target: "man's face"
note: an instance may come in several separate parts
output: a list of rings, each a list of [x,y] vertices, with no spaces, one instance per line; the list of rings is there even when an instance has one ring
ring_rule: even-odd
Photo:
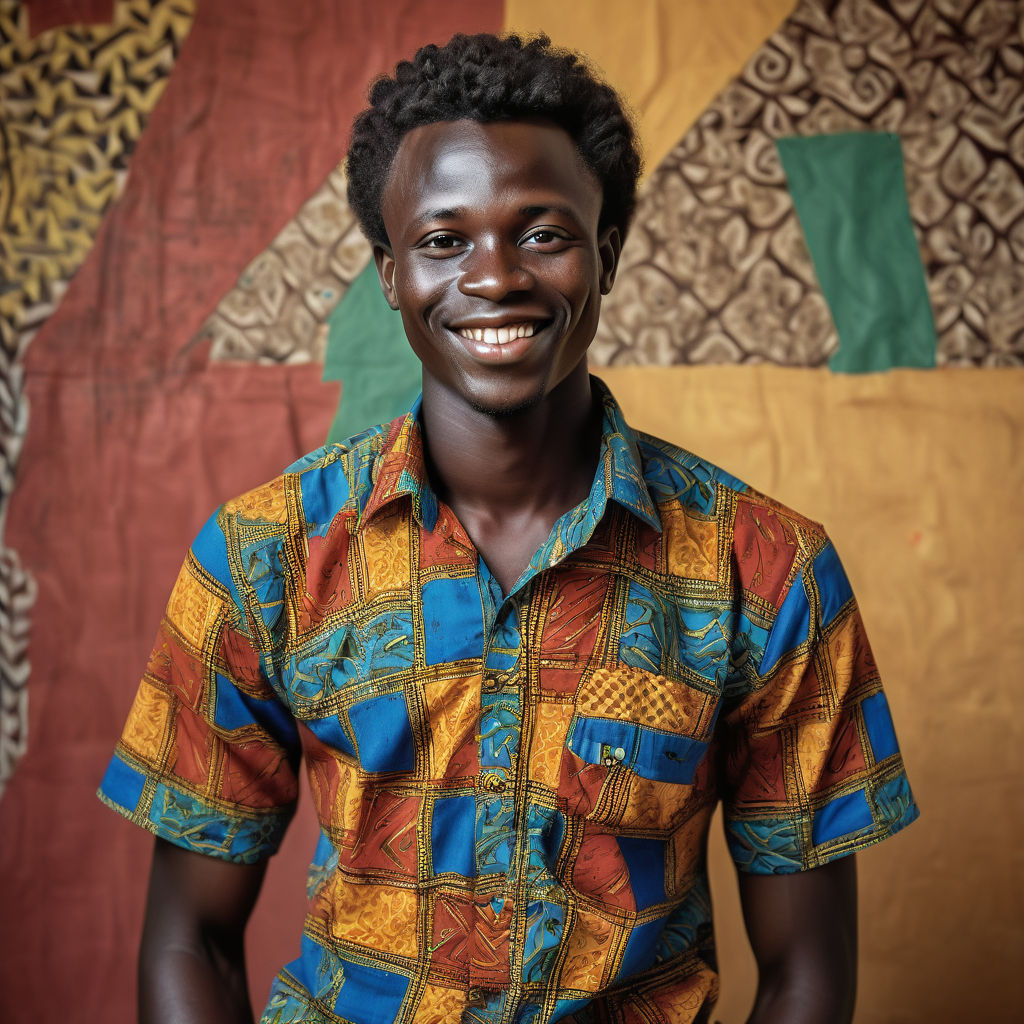
[[[575,370],[585,371],[585,354],[597,328],[601,295],[610,289],[621,245],[617,228],[598,229],[603,197],[600,187],[565,130],[546,122],[502,122],[486,124],[466,120],[433,124],[412,130],[403,138],[383,192],[382,213],[391,248],[375,247],[377,267],[386,298],[402,315],[405,332],[423,365],[425,392],[437,388],[483,412],[499,416],[536,405]]]

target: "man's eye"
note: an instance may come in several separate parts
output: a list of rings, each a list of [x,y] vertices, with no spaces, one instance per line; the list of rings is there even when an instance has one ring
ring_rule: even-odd
[[[552,229],[542,228],[530,232],[523,240],[525,243],[545,246],[564,241],[565,237],[563,234]]]
[[[459,244],[459,240],[455,236],[448,234],[439,234],[430,237],[423,243],[425,247],[444,249],[451,248]]]

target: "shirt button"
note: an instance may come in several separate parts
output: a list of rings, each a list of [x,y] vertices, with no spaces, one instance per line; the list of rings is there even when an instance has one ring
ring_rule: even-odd
[[[507,787],[507,781],[499,775],[489,774],[484,776],[482,784],[484,789],[490,792],[501,793],[505,791]]]
[[[626,755],[624,748],[620,747],[616,747],[612,754],[615,761],[619,762],[623,761]]]

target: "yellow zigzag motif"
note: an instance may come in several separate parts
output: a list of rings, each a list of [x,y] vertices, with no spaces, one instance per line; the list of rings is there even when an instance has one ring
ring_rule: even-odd
[[[92,245],[104,211],[122,189],[129,158],[161,93],[194,16],[194,0],[129,0],[116,4],[112,24],[55,28],[30,39],[25,4],[16,0],[0,0],[0,237],[0,339],[9,358],[20,351],[57,302]]]

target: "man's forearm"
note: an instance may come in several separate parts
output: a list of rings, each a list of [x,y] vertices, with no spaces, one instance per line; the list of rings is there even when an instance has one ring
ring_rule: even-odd
[[[253,1015],[248,995],[244,957],[239,939],[237,951],[225,950],[209,943],[183,944],[146,943],[144,939],[139,962],[139,1024],[253,1024]]]

